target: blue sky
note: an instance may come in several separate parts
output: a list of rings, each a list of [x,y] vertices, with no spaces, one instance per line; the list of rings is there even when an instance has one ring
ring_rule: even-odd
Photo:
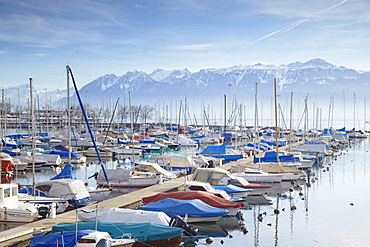
[[[313,0],[309,1],[295,0],[169,0],[52,0],[0,0],[0,88],[28,83],[28,78],[32,76],[34,86],[38,89],[65,89],[65,66],[69,64],[80,87],[103,75],[112,73],[119,76],[135,69],[149,73],[158,68],[167,69],[180,69],[187,68],[193,72],[206,68],[220,68],[243,64],[248,65],[259,63],[280,65],[297,61],[305,62],[313,58],[321,58],[336,65],[366,71],[370,71],[370,0]]]

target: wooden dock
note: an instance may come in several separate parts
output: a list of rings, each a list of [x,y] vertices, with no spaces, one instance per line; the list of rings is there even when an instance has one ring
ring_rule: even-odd
[[[28,245],[33,233],[34,229],[41,229],[45,232],[50,232],[52,227],[57,224],[63,222],[76,222],[77,216],[77,211],[86,208],[95,209],[96,204],[92,204],[85,207],[59,214],[53,219],[48,218],[25,224],[19,227],[0,232],[0,246],[21,247]],[[182,177],[162,184],[158,184],[110,199],[98,203],[98,208],[111,208],[115,207],[122,208],[137,208],[142,202],[142,197],[155,195],[159,193],[182,190],[181,189],[186,178]]]

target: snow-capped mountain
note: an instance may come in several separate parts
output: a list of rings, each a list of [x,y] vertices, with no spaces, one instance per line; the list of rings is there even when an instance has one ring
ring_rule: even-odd
[[[133,105],[146,104],[154,104],[159,100],[168,102],[172,100],[180,101],[186,98],[191,100],[221,101],[225,95],[230,95],[230,91],[234,88],[238,98],[238,102],[245,102],[252,99],[257,82],[258,84],[258,94],[261,100],[269,100],[273,91],[273,80],[277,79],[278,95],[288,97],[292,91],[296,97],[304,97],[308,94],[314,95],[315,99],[327,99],[336,94],[351,93],[355,92],[358,97],[365,97],[370,91],[367,86],[370,81],[370,72],[362,72],[331,64],[322,59],[316,58],[304,63],[296,62],[285,65],[270,65],[258,64],[246,66],[242,65],[219,69],[213,68],[204,69],[193,73],[186,69],[165,71],[166,70],[158,69],[149,74],[141,71],[132,71],[120,76],[109,74],[100,77],[82,87],[79,91],[82,99],[87,100],[90,105],[101,105],[111,101],[115,101],[118,97],[128,102],[128,91],[130,91]],[[17,104],[18,90],[21,98],[27,98],[30,90],[24,85],[16,87],[6,88],[5,93],[6,97],[11,99],[13,104]],[[46,101],[41,99],[52,98],[56,103],[66,96],[66,91],[53,91],[41,90],[36,92],[40,99],[41,105]]]
[[[23,84],[17,86],[5,88],[4,91],[4,96],[8,101],[10,98],[10,103],[15,106],[19,104],[19,105],[26,106],[29,104],[30,94],[30,84]],[[37,100],[34,104],[44,108],[46,104],[50,106],[51,105],[67,96],[67,90],[58,90],[50,91],[47,89],[38,90],[33,86],[32,90],[33,98]]]

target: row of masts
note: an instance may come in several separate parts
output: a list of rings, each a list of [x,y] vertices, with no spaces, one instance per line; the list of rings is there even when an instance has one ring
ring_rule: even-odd
[[[253,109],[247,115],[247,110],[252,108],[237,101],[235,88],[233,86],[234,93],[234,99],[227,101],[225,93],[224,98],[225,103],[222,110],[216,110],[202,101],[197,111],[195,105],[192,112],[190,109],[190,103],[186,100],[176,101],[175,113],[170,98],[170,105],[165,104],[165,101],[158,100],[153,106],[147,105],[134,106],[130,103],[128,107],[126,103],[128,97],[123,97],[123,106],[120,104],[118,98],[115,104],[112,100],[106,107],[93,107],[85,103],[87,113],[90,122],[95,126],[100,123],[102,128],[106,128],[110,120],[119,128],[122,128],[123,123],[129,123],[133,119],[134,123],[144,123],[168,125],[217,126],[225,126],[229,128],[236,126],[243,127],[257,125],[250,122],[254,120]],[[330,97],[328,113],[323,117],[323,108],[312,102],[312,109],[308,104],[308,95],[304,98],[303,114],[296,113],[300,118],[295,118],[295,126],[293,126],[293,108],[296,112],[298,107],[293,107],[293,92],[291,92],[289,111],[287,106],[284,110],[279,103],[277,106],[282,127],[286,129],[296,129],[300,128],[321,130],[325,128],[333,127],[335,118],[334,105],[334,95]],[[59,110],[55,109],[58,106],[50,107],[53,105],[47,103],[45,107],[35,107],[35,99],[29,99],[29,103],[32,100],[33,107],[36,114],[32,120],[36,121],[36,125],[48,129],[48,125],[53,126],[67,122],[77,125],[84,123],[82,113],[79,107],[69,105],[63,107]],[[16,128],[22,125],[31,125],[30,121],[31,117],[30,111],[26,108],[14,107],[15,111],[11,111],[10,103],[6,102],[3,88],[2,93],[0,123],[4,128],[7,124],[11,128]],[[353,94],[354,100],[353,121],[353,128],[366,129],[366,97],[365,102],[364,121],[360,121],[355,93]],[[261,125],[269,126],[274,126],[273,117],[269,120],[260,114]],[[290,123],[288,127],[285,122],[284,115],[290,115]],[[343,120],[343,127],[346,127],[346,122],[350,122],[345,116]],[[118,109],[113,119],[112,110]],[[343,97],[344,106],[343,115],[346,111],[345,106],[345,98]],[[67,98],[71,98],[68,90]],[[311,116],[307,113],[310,108]],[[259,103],[263,109],[263,102]],[[254,94],[257,95],[257,88]],[[327,124],[324,122],[327,118]],[[267,121],[271,121],[269,125]]]

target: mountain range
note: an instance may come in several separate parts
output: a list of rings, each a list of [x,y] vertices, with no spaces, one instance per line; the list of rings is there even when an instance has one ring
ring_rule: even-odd
[[[327,100],[332,97],[345,94],[349,97],[353,97],[354,92],[357,97],[366,97],[370,92],[367,85],[370,81],[370,72],[351,69],[331,64],[320,58],[316,58],[303,63],[296,62],[285,65],[266,65],[262,64],[248,65],[242,65],[225,68],[213,68],[203,69],[197,72],[191,72],[187,69],[177,70],[168,70],[156,69],[150,74],[140,71],[130,71],[121,76],[117,76],[113,74],[107,74],[97,78],[79,89],[80,94],[82,99],[92,105],[105,105],[120,98],[120,105],[128,104],[128,91],[133,105],[147,104],[151,105],[159,103],[163,105],[173,101],[179,102],[185,100],[194,101],[198,104],[204,101],[208,104],[216,102],[222,107],[224,97],[228,98],[229,102],[236,99],[239,103],[253,101],[256,88],[258,88],[258,96],[260,100],[270,102],[273,91],[273,82],[275,77],[277,81],[277,91],[280,97],[290,97],[291,92],[295,93],[293,97],[302,99],[308,95],[313,100]],[[39,90],[35,89],[34,94],[38,96],[39,104],[44,105],[47,99],[49,103],[55,106],[66,101],[66,90],[47,91],[47,89]],[[10,99],[12,104],[18,104],[18,98],[23,99],[21,103],[27,104],[24,99],[29,98],[29,86],[26,84],[13,87],[5,88],[5,97]],[[73,89],[71,89],[72,102],[77,103]]]

